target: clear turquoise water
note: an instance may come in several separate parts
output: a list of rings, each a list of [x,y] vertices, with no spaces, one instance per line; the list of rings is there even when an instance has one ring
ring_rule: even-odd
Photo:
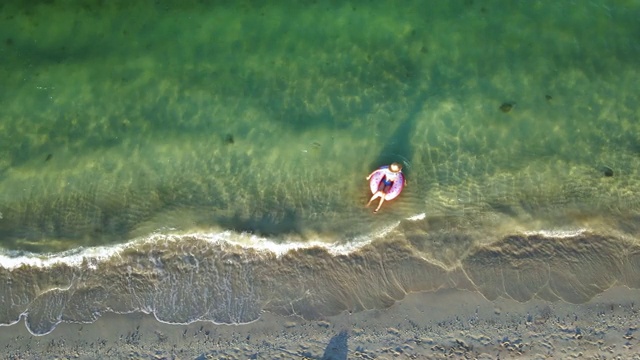
[[[310,242],[353,244],[410,217],[424,214],[418,225],[403,225],[392,236],[405,238],[414,253],[448,269],[459,265],[472,250],[518,232],[580,229],[637,243],[640,128],[638,117],[639,2],[635,1],[490,1],[329,3],[309,1],[283,5],[225,2],[169,1],[156,3],[45,1],[24,5],[15,0],[2,5],[0,57],[0,243],[6,254],[45,253],[133,242],[153,234],[224,233],[253,233],[275,243]],[[393,161],[403,161],[409,184],[401,196],[375,215],[363,207],[370,195],[364,178],[371,170]],[[502,104],[512,105],[508,113],[501,110]]]

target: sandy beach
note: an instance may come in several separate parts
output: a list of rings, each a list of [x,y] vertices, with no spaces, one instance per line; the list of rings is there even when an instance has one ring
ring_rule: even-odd
[[[465,291],[445,290],[429,293],[411,294],[388,309],[365,311],[353,314],[345,313],[318,321],[307,321],[295,316],[285,317],[264,313],[258,321],[242,325],[216,325],[209,322],[199,322],[188,325],[169,325],[160,323],[151,316],[142,314],[117,315],[108,313],[93,324],[62,324],[51,334],[44,336],[31,336],[22,324],[0,328],[3,359],[47,359],[66,358],[89,359],[113,358],[144,359],[443,359],[567,359],[572,358],[595,359],[615,358],[624,359],[638,359],[640,350],[637,331],[640,318],[637,301],[640,297],[640,291],[616,287],[584,304],[576,305],[559,302],[532,301],[521,303],[511,300],[488,301],[479,294]]]

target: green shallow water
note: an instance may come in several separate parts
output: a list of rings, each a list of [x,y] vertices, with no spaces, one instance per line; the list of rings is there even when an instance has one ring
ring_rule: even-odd
[[[154,3],[45,1],[23,5],[16,1],[2,4],[0,66],[0,235],[3,248],[45,251],[121,242],[156,231],[206,229],[229,229],[254,232],[276,239],[350,239],[391,221],[423,213],[436,226],[491,232],[584,226],[601,231],[637,232],[640,137],[638,109],[640,75],[637,67],[640,3],[633,1],[554,2],[460,1],[434,4],[427,2],[322,3],[304,2],[289,6],[226,2],[158,2]],[[374,216],[363,206],[369,195],[364,177],[373,169],[394,160],[403,160],[409,183],[402,196]],[[499,109],[504,102],[513,105],[508,113]]]

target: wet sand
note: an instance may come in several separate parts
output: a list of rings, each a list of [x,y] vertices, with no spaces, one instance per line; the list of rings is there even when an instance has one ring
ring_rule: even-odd
[[[373,310],[350,314],[346,312],[317,321],[307,321],[295,316],[286,317],[265,313],[257,322],[241,325],[216,325],[209,322],[200,322],[182,326],[162,324],[149,315],[137,314],[122,315],[108,314],[92,324],[62,324],[51,334],[44,336],[31,336],[22,324],[0,328],[0,341],[5,359],[64,358],[96,359],[100,358],[207,359],[308,359],[473,358],[486,359],[509,358],[545,359],[554,358],[637,358],[640,347],[637,330],[640,319],[637,301],[640,297],[640,291],[616,287],[581,305],[534,300],[523,303],[501,299],[489,301],[477,293],[457,290],[446,290],[408,295],[405,299],[384,310]]]
[[[12,324],[22,316],[32,334],[49,334],[62,322],[91,322],[108,312],[129,313],[140,312],[153,313],[159,320],[173,324],[186,324],[203,321],[227,324],[244,324],[259,320],[264,311],[285,316],[299,316],[309,320],[320,320],[348,311],[354,313],[391,307],[408,294],[449,289],[476,292],[490,300],[507,299],[523,302],[535,299],[583,304],[613,287],[624,286],[638,290],[639,256],[638,245],[626,237],[603,236],[589,231],[563,232],[513,233],[488,243],[482,235],[453,231],[451,227],[438,230],[425,219],[405,221],[357,247],[352,242],[339,246],[335,244],[299,243],[278,252],[276,245],[255,237],[223,237],[225,233],[214,236],[204,234],[167,237],[159,235],[97,256],[84,252],[68,257],[50,258],[51,263],[24,264],[25,259],[16,259],[14,266],[0,269],[0,291],[3,307],[0,319],[3,324]],[[240,246],[240,240],[252,243]]]

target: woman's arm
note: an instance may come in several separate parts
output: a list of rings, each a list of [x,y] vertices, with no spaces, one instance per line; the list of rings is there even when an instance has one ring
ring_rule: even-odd
[[[370,180],[371,177],[376,173],[380,171],[381,171],[381,169],[377,169],[375,170],[370,174],[366,177],[366,180]]]

